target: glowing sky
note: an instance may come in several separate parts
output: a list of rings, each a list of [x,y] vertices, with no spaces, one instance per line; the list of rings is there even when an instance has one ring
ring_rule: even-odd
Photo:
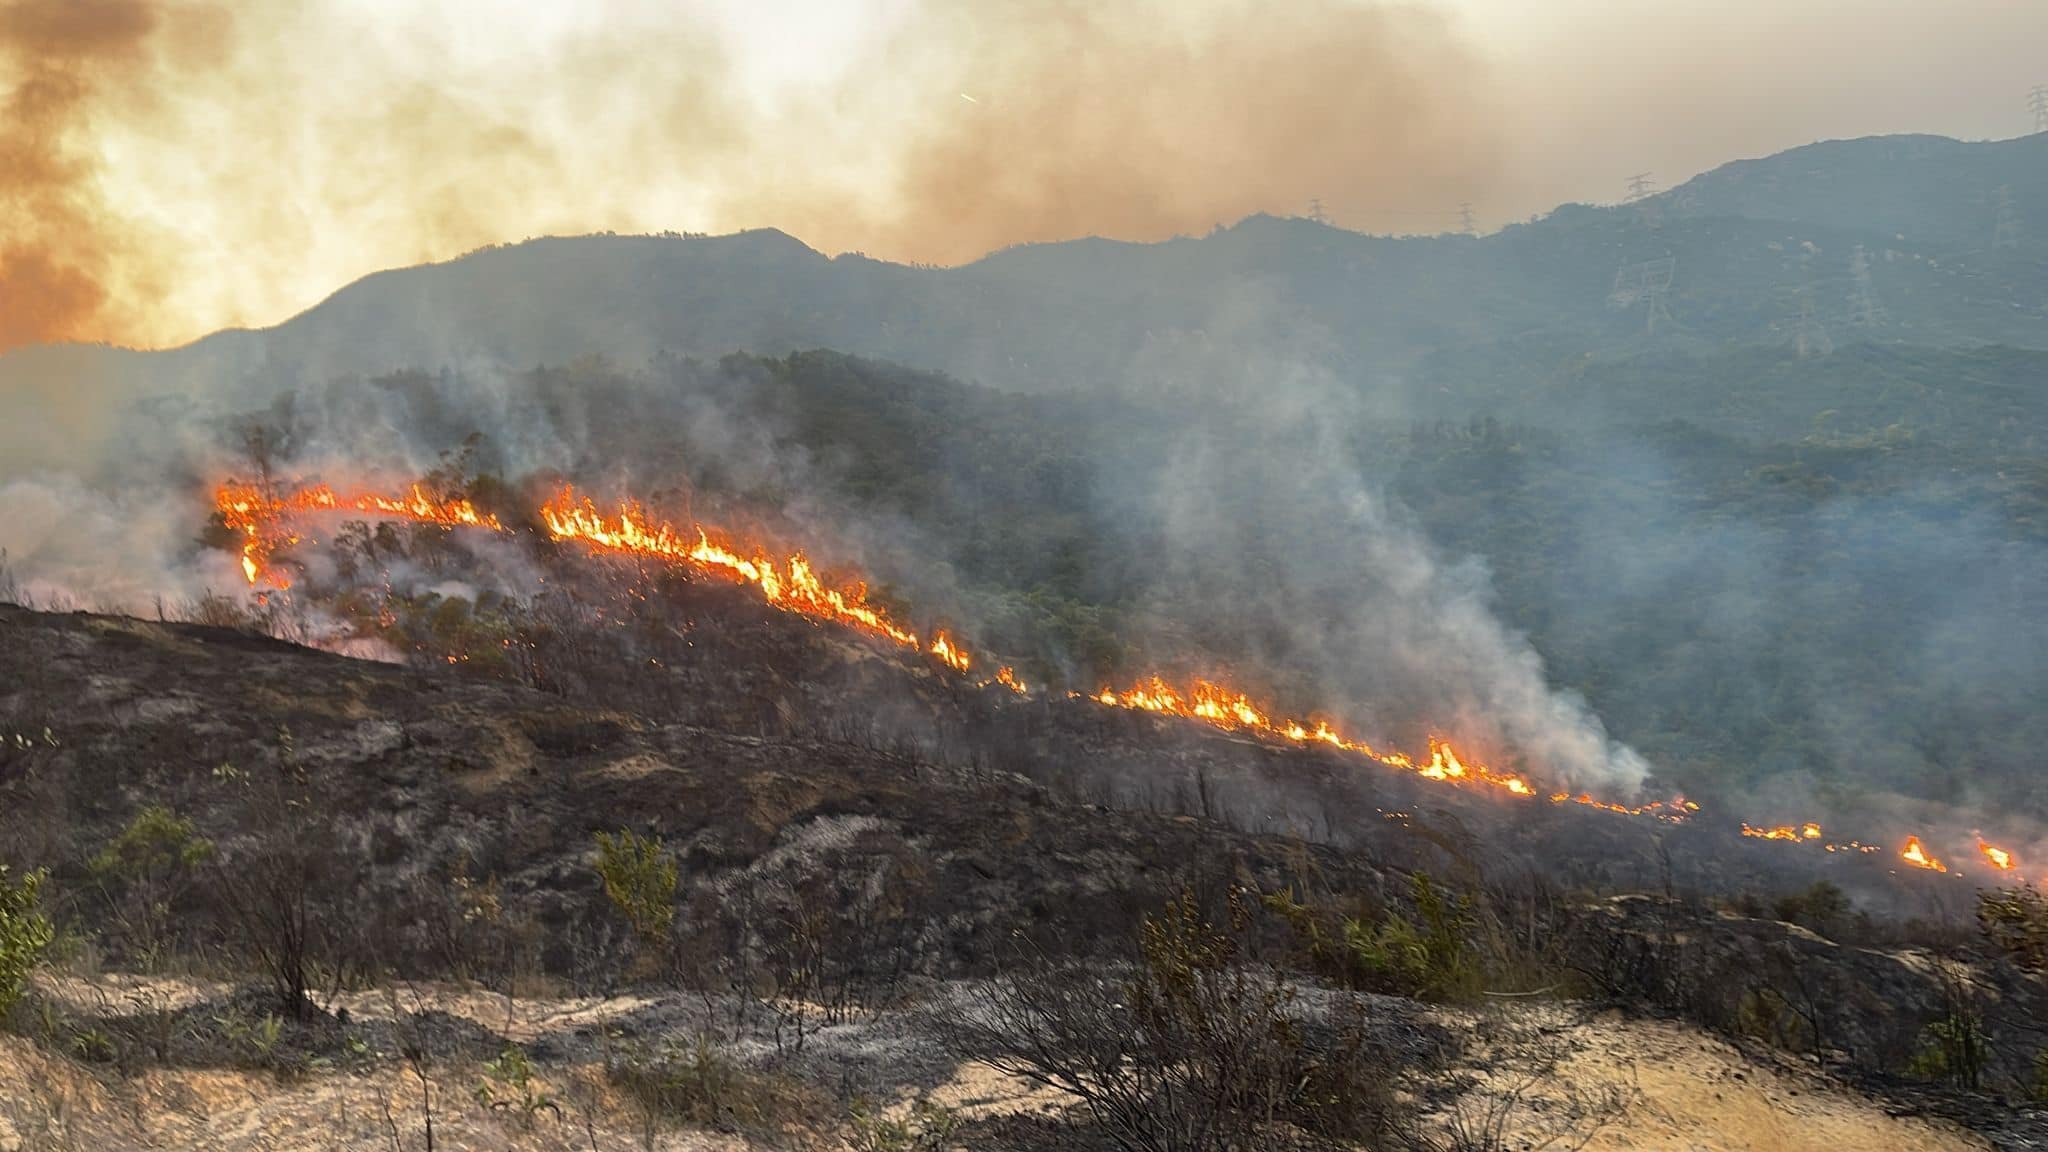
[[[1712,165],[1820,139],[1912,130],[1983,139],[2031,131],[2026,92],[2048,78],[2048,2],[2024,0],[1437,0],[1393,6],[1358,0],[608,0],[526,4],[495,0],[95,0],[90,12],[132,16],[109,33],[67,0],[0,0],[0,157],[18,158],[0,173],[0,347],[54,338],[169,344],[230,324],[274,324],[363,273],[540,233],[781,228],[824,250],[953,263],[1005,244],[1101,233],[1142,240],[1201,230],[1251,211],[1301,212],[1313,196],[1340,226],[1422,233],[1454,227],[1461,202],[1492,228],[1568,200],[1613,201],[1636,171],[1667,188]]]

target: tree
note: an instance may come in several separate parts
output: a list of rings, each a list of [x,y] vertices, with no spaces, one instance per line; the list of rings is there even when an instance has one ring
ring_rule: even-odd
[[[219,852],[213,874],[243,944],[268,976],[287,1014],[302,1020],[311,1004],[314,969],[337,956],[333,909],[358,888],[361,850],[341,836],[332,820],[321,818],[308,775],[298,760],[290,730],[281,728],[276,762],[257,779],[242,781],[247,791],[246,826],[256,830],[252,836]],[[331,893],[325,911],[312,900],[319,893]]]
[[[600,832],[596,837],[599,857],[597,868],[606,895],[645,945],[658,948],[667,945],[674,918],[674,899],[678,881],[678,868],[657,836],[641,836],[624,828],[615,836]]]
[[[188,889],[201,867],[215,856],[214,843],[198,834],[192,822],[180,817],[167,807],[155,805],[144,809],[88,863],[88,869],[104,895],[124,933],[147,957],[154,958],[170,939],[173,907]]]

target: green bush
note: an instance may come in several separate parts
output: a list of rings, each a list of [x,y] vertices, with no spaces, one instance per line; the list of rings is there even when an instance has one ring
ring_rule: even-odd
[[[203,866],[215,856],[215,844],[198,834],[194,825],[165,806],[155,805],[144,809],[88,863],[88,870],[108,901],[125,935],[148,956],[153,956],[170,940],[174,906]]]
[[[1309,968],[1352,989],[1445,1000],[1473,995],[1484,978],[1470,943],[1474,923],[1468,897],[1450,897],[1424,873],[1416,873],[1411,880],[1415,919],[1390,911],[1375,916],[1339,914],[1300,902],[1291,892],[1268,895],[1263,903],[1289,926],[1306,952]]]
[[[1800,893],[1779,897],[1772,909],[1776,919],[1797,924],[1824,935],[1831,935],[1853,911],[1853,906],[1846,894],[1837,886],[1822,879]]]
[[[678,883],[678,868],[658,837],[642,837],[627,829],[615,835],[597,833],[598,859],[597,868],[607,897],[626,919],[637,936],[647,945],[666,945],[674,919],[674,898]]]
[[[525,1127],[531,1128],[540,1113],[549,1111],[559,1120],[561,1111],[537,1076],[531,1062],[523,1050],[515,1045],[508,1045],[497,1058],[482,1066],[483,1077],[473,1092],[479,1102],[492,1110],[517,1113]]]
[[[46,875],[41,871],[28,872],[17,881],[9,881],[9,868],[0,864],[0,1018],[8,1015],[23,996],[28,979],[55,938],[54,926],[42,912],[40,894]]]
[[[1926,1079],[1946,1081],[1968,1090],[1976,1091],[1991,1057],[1989,1037],[1984,1031],[1980,1015],[1971,1008],[1957,1006],[1948,1015],[1927,1025],[1921,1033],[1920,1046],[1909,1066],[1911,1072]]]

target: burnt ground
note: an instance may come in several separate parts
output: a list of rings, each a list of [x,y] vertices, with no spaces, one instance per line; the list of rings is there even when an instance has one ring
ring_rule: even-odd
[[[985,965],[1013,932],[1046,929],[1078,942],[1117,935],[1185,883],[1242,881],[1274,889],[1307,864],[1344,889],[1377,889],[1383,878],[1357,855],[1229,830],[1207,820],[1057,802],[1044,787],[993,769],[938,765],[882,737],[758,736],[648,718],[452,672],[351,660],[229,631],[86,615],[50,616],[0,607],[0,726],[25,738],[0,751],[0,836],[17,862],[50,866],[59,890],[87,888],[84,860],[147,803],[166,803],[227,849],[262,832],[248,782],[288,766],[303,778],[327,832],[361,850],[353,885],[363,915],[417,920],[412,901],[444,892],[457,876],[496,882],[501,901],[530,915],[544,971],[596,980],[625,947],[590,873],[594,834],[623,828],[659,836],[678,852],[688,885],[709,892],[805,885],[827,875],[848,889],[898,882],[921,907],[913,968],[946,975]],[[391,926],[404,950],[384,963],[429,962],[435,945]]]
[[[2012,1084],[2021,1084],[2047,1010],[2037,981],[1976,962],[1955,928],[1915,940],[1850,917],[1827,931],[1731,913],[1702,895],[1797,890],[1819,873],[1788,870],[1784,846],[1754,844],[1707,825],[1681,827],[1549,803],[1510,804],[1363,766],[1342,754],[1278,747],[1170,720],[975,689],[803,620],[766,614],[709,590],[633,681],[559,657],[546,691],[458,667],[359,662],[232,630],[0,607],[0,863],[49,869],[52,908],[100,964],[147,965],[89,861],[147,805],[168,805],[219,848],[194,882],[174,893],[177,917],[161,947],[217,973],[253,971],[234,945],[233,877],[272,863],[281,820],[319,861],[312,927],[328,945],[323,1004],[394,982],[469,980],[510,993],[613,997],[669,982],[718,990],[765,1051],[784,1038],[765,1006],[778,994],[802,996],[819,1026],[840,1027],[934,982],[985,977],[1028,948],[1107,957],[1123,954],[1137,920],[1180,890],[1326,891],[1363,905],[1401,906],[1418,868],[1487,900],[1481,931],[1516,941],[1555,991],[1763,1041],[1912,1111],[1962,1122],[2010,1147],[2030,1147],[2026,1114],[1992,1097],[1913,1085],[1904,1068],[1926,1026],[1949,1010],[1957,970],[1967,973]],[[677,930],[665,949],[635,939],[609,905],[593,872],[595,835],[625,829],[658,836],[680,861]],[[1848,889],[1966,915],[1965,887],[1951,877],[1895,876],[1822,856]],[[450,1025],[448,1059],[482,1059],[504,1036]]]

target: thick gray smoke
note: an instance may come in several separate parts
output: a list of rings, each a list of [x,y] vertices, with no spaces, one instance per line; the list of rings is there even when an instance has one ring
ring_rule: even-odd
[[[1154,649],[1184,657],[1190,674],[1238,674],[1377,739],[1417,748],[1431,735],[1456,733],[1469,750],[1572,786],[1631,795],[1647,774],[1641,759],[1611,741],[1582,701],[1547,687],[1540,656],[1493,614],[1483,568],[1446,561],[1363,480],[1341,433],[1357,416],[1332,374],[1317,363],[1318,340],[1276,319],[1285,313],[1254,293],[1202,334],[1165,334],[1141,360],[1133,390],[1154,392],[1165,410],[1188,413],[1159,469],[1106,482],[1105,498],[1139,503],[1105,510],[1104,521],[1164,526]],[[45,599],[132,611],[212,592],[240,592],[234,556],[199,544],[213,484],[270,462],[281,477],[400,489],[478,433],[478,468],[512,479],[562,474],[596,489],[703,502],[738,497],[715,521],[743,515],[755,495],[835,558],[876,572],[905,571],[904,557],[944,557],[944,544],[905,522],[837,498],[847,461],[814,461],[783,444],[759,412],[742,413],[657,373],[598,372],[610,384],[600,392],[562,372],[510,371],[475,363],[460,370],[375,381],[351,379],[269,395],[259,383],[218,395],[154,400],[126,412],[110,458],[10,477],[0,489],[0,540],[18,580]],[[1187,624],[1212,615],[1251,662],[1247,670],[1216,666]],[[944,563],[918,573],[917,596],[953,600]],[[493,580],[506,592],[531,590],[523,565],[507,551]],[[398,571],[395,583],[432,589],[444,574]],[[628,422],[659,432],[645,439],[623,433]],[[1166,389],[1207,398],[1182,406]]]
[[[1633,797],[1650,772],[1640,755],[1612,739],[1582,697],[1550,687],[1540,654],[1496,614],[1488,573],[1478,560],[1446,558],[1368,477],[1352,437],[1376,398],[1340,380],[1327,364],[1331,342],[1272,286],[1251,285],[1222,307],[1201,332],[1161,333],[1141,357],[1135,388],[1190,414],[1160,469],[1142,477],[1118,478],[1109,486],[1143,492],[1168,532],[1159,614],[1214,622],[1212,631],[1258,657],[1254,664],[1293,700],[1303,697],[1376,737],[1419,748],[1429,737],[1455,735],[1466,750],[1573,788]]]

